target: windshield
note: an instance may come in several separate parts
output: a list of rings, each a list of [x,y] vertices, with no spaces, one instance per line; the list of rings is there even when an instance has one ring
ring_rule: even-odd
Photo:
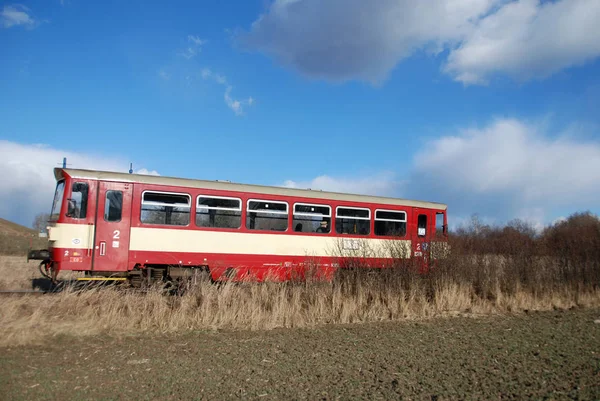
[[[54,197],[51,213],[49,220],[57,220],[59,216],[64,194],[65,181],[63,180],[57,183],[57,185]]]

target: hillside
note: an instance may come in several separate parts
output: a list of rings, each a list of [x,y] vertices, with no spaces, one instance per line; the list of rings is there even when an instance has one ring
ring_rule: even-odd
[[[7,220],[0,217],[0,234],[14,235],[21,236],[26,236],[30,237],[33,236],[37,236],[36,231],[32,229],[18,224]]]
[[[40,238],[35,230],[4,219],[0,218],[0,255],[21,255],[26,258],[26,253],[29,248],[39,249],[43,249],[47,247],[47,238]]]

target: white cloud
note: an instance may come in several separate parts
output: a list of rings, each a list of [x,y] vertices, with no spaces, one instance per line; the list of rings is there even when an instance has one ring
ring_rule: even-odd
[[[374,2],[358,0],[275,0],[264,14],[253,23],[249,32],[237,37],[243,44],[268,54],[308,76],[336,81],[356,79],[376,83],[382,82],[397,64],[418,50],[449,51],[444,71],[465,84],[481,84],[497,73],[507,74],[521,79],[547,76],[564,68],[583,63],[600,55],[600,30],[595,26],[600,18],[600,0],[559,0],[553,1],[525,0],[381,0]]]
[[[212,77],[212,72],[209,68],[205,68],[201,70],[201,75],[203,79],[208,79]]]
[[[223,85],[225,85],[227,82],[227,80],[225,76],[218,74],[217,73],[214,77],[215,81],[220,84]]]
[[[482,128],[465,129],[454,135],[443,136],[424,145],[414,158],[412,169],[402,182],[397,174],[383,173],[355,178],[340,178],[321,176],[307,182],[286,181],[285,186],[400,197],[447,203],[452,217],[461,222],[467,221],[469,216],[477,212],[485,221],[504,222],[516,218],[529,221],[539,228],[542,223],[549,223],[558,215],[597,208],[600,197],[600,142],[587,142],[578,140],[573,129],[558,136],[542,124],[534,124],[512,119],[498,119]]]
[[[223,97],[226,105],[234,112],[236,116],[240,116],[244,115],[244,110],[249,107],[255,104],[255,99],[250,96],[244,99],[237,99],[232,96],[233,87],[229,82],[226,76],[214,71],[211,68],[205,67],[200,70],[199,75],[200,78],[206,81],[211,81],[223,87],[224,91]],[[198,36],[188,35],[188,41],[194,45],[190,47],[183,53],[178,53],[182,56],[189,60],[193,58],[201,48],[199,47],[208,41],[200,39]],[[198,73],[185,76],[185,85],[190,87],[198,77]],[[164,80],[169,80],[172,76],[165,71],[160,69],[159,76]]]
[[[169,80],[171,77],[171,75],[165,71],[166,70],[160,69],[158,75],[164,80]]]
[[[10,28],[16,26],[24,26],[30,28],[34,27],[37,22],[32,16],[30,9],[22,5],[16,4],[11,5],[5,5],[0,13],[0,21],[1,25],[5,28]]]
[[[202,39],[197,36],[192,35],[188,35],[187,39],[190,44],[185,50],[179,52],[178,54],[183,57],[189,60],[190,59],[194,58],[197,54],[201,52],[203,45],[207,43],[207,41]]]
[[[536,222],[545,221],[557,213],[563,213],[565,208],[574,211],[597,207],[597,200],[600,196],[600,143],[578,141],[572,132],[557,136],[541,124],[532,124],[513,119],[499,119],[483,128],[465,130],[456,135],[442,137],[431,142],[415,158],[413,173],[410,180],[421,189],[414,192],[419,196],[434,196],[450,204],[455,213],[468,215],[474,212],[506,220],[516,217]]]
[[[235,114],[239,116],[244,114],[244,108],[247,106],[252,106],[254,103],[254,98],[250,97],[246,99],[239,100],[231,97],[232,86],[227,86],[224,94],[224,98],[225,102],[229,108],[233,110]]]
[[[443,137],[432,142],[415,159],[415,169],[423,177],[436,181],[438,185],[457,193],[484,194],[489,195],[510,193],[521,205],[560,204],[586,203],[600,196],[600,144],[578,142],[568,137],[550,138],[544,127],[511,119],[500,119],[481,129],[468,129],[455,136]]]
[[[134,171],[135,174],[146,175],[156,176],[160,176],[160,174],[155,170],[149,170],[145,168],[142,168]]]
[[[190,59],[194,57],[198,53],[198,49],[197,49],[193,47],[189,47],[183,51],[179,53],[179,55],[189,60]]]
[[[3,173],[0,177],[0,217],[25,225],[30,226],[35,215],[42,212],[49,212],[56,183],[53,174],[53,168],[61,166],[63,157],[67,157],[68,167],[127,172],[130,164],[125,161],[110,157],[60,150],[45,145],[21,144],[0,139],[0,169]],[[137,171],[142,174],[159,174],[154,171],[149,171],[143,168]]]
[[[200,37],[192,35],[188,35],[188,41],[194,44],[194,45],[201,46],[207,43],[207,41],[200,38]]]
[[[564,0],[553,2],[541,2],[537,0],[522,0],[507,4],[495,13],[481,20],[477,27],[466,36],[459,47],[451,52],[445,70],[457,80],[467,84],[484,83],[496,73],[505,73],[520,79],[543,78],[571,66],[578,65],[600,56],[600,30],[597,25],[600,20],[600,0]]]
[[[225,86],[224,99],[227,106],[238,116],[244,115],[244,110],[246,106],[252,106],[255,102],[254,98],[250,97],[243,99],[236,99],[231,96],[231,94],[233,87],[228,84],[227,78],[223,75],[214,72],[208,68],[203,68],[201,71],[201,77],[206,80],[212,80],[216,83],[220,85]]]
[[[319,176],[309,181],[299,181],[287,180],[281,185],[289,188],[295,188],[331,191],[334,192],[348,193],[385,196],[397,196],[403,184],[402,182],[398,180],[396,174],[389,172],[380,172],[373,175],[368,175],[356,177],[333,177],[326,175]]]

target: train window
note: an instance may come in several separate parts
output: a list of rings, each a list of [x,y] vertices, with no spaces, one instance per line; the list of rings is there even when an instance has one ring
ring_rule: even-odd
[[[68,205],[67,216],[72,218],[81,219],[85,218],[87,213],[88,193],[88,183],[76,182],[72,184],[71,196],[68,200]]]
[[[422,236],[423,238],[426,234],[427,220],[427,215],[421,214],[419,214],[418,217],[418,236]]]
[[[197,227],[206,227],[227,228],[238,229],[241,225],[241,199],[224,197],[199,195],[197,199],[196,220]]]
[[[105,207],[104,216],[104,220],[108,222],[117,222],[121,221],[122,216],[123,196],[122,191],[108,190],[110,191],[106,191]]]
[[[401,211],[381,210],[375,210],[375,234],[378,236],[396,236],[401,237],[405,235],[407,226],[406,213]]]
[[[294,231],[297,232],[325,233],[329,233],[331,224],[331,207],[326,205],[307,204],[301,203],[294,204],[293,223]]]
[[[140,218],[142,223],[149,224],[177,225],[182,226],[188,225],[190,220],[191,198],[188,194],[145,191],[142,195],[141,215]]]
[[[445,235],[446,233],[444,222],[444,214],[443,212],[439,212],[437,213],[436,214],[436,235],[438,236]]]
[[[249,200],[248,204],[246,220],[246,228],[253,230],[286,231],[288,227],[288,204],[285,202],[262,200]]]
[[[368,235],[370,232],[370,210],[364,208],[336,207],[336,221],[335,219],[336,233],[341,234]]]
[[[60,210],[61,208],[64,195],[65,183],[66,181],[62,180],[57,183],[57,185],[54,197],[53,202],[51,213],[49,220],[57,220],[60,214]]]

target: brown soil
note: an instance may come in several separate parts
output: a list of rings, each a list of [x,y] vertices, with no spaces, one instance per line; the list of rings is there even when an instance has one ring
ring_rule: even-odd
[[[375,399],[496,399],[501,398],[600,399],[600,325],[593,321],[600,318],[600,310],[584,309],[580,310],[530,313],[518,316],[471,317],[436,319],[419,322],[382,323],[302,329],[279,329],[270,331],[202,332],[181,335],[110,337],[57,337],[47,346],[11,347],[0,349],[0,394],[4,400],[158,399],[163,400],[186,399]]]

